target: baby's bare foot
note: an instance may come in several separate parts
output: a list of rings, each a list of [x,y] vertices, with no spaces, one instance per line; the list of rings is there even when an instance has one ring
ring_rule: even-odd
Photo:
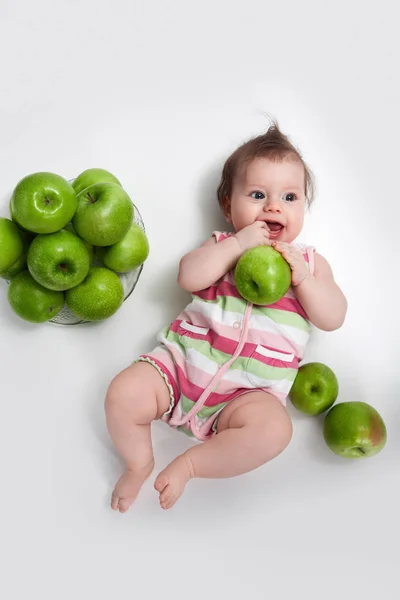
[[[150,464],[142,468],[134,470],[127,469],[117,483],[112,494],[111,507],[114,510],[118,510],[122,513],[126,512],[135,500],[143,484],[152,472],[154,466],[154,462],[151,462]]]
[[[160,473],[156,479],[154,486],[156,490],[160,493],[160,504],[163,509],[168,509],[172,507],[182,494],[187,483],[194,475],[193,468],[190,459],[184,455],[179,456]]]

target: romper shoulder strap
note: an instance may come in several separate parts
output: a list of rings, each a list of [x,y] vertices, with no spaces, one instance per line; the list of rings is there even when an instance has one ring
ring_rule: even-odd
[[[225,239],[232,236],[233,235],[231,232],[227,232],[213,231],[212,236],[214,236],[216,240],[217,243],[224,240]]]

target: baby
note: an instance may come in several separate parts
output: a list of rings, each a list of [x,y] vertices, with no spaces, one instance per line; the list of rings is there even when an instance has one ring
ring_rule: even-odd
[[[294,243],[302,229],[306,207],[313,201],[313,177],[298,151],[274,122],[265,133],[240,146],[225,162],[218,191],[219,202],[232,233],[215,232],[198,248],[183,256],[179,264],[178,284],[192,294],[192,301],[172,324],[162,330],[157,337],[159,344],[152,352],[143,355],[114,378],[108,389],[105,406],[108,430],[116,448],[126,464],[125,472],[116,484],[111,499],[112,509],[126,512],[137,496],[142,485],[152,472],[154,465],[150,426],[152,420],[159,419],[203,442],[193,445],[169,464],[156,478],[154,486],[160,496],[160,504],[163,509],[172,508],[191,478],[223,478],[236,476],[257,468],[280,454],[288,444],[292,435],[292,424],[284,405],[305,351],[311,325],[325,331],[333,331],[343,324],[347,309],[346,298],[336,283],[327,260],[310,246]],[[292,272],[292,285],[284,298],[272,305],[257,306],[245,301],[234,286],[233,270],[240,256],[247,250],[258,245],[271,245],[287,260]]]

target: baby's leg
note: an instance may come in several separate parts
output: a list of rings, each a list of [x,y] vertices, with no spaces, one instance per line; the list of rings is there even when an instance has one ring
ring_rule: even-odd
[[[194,446],[178,457],[156,478],[155,487],[160,493],[160,503],[162,508],[170,508],[180,496],[187,482],[193,477],[208,478],[224,478],[236,476],[253,470],[274,458],[283,451],[290,441],[292,433],[292,425],[286,410],[276,398],[264,392],[250,392],[233,400],[222,412],[218,420],[217,434],[205,442]]]
[[[153,470],[154,461],[150,430],[150,423],[161,416],[168,409],[170,402],[168,389],[159,373],[152,365],[142,362],[131,365],[114,378],[109,387],[106,398],[105,405],[107,426],[111,437],[117,450],[126,463],[126,471],[116,484],[112,497],[112,508],[121,512],[125,512],[133,502],[138,494],[142,485]]]

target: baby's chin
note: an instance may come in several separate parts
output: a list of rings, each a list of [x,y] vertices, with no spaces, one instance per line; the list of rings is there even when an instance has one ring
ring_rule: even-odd
[[[280,231],[274,236],[272,231],[270,237],[271,242],[272,241],[283,242],[289,244],[293,243],[297,238],[300,233],[301,229],[300,231],[287,231],[289,230],[285,228]]]
[[[276,241],[283,242],[289,244],[291,244],[296,238],[292,236],[283,236],[275,240],[270,240],[272,241]]]
[[[282,229],[281,231],[277,232],[270,232],[270,234],[269,238],[271,242],[282,242],[290,244],[294,241],[295,237],[289,233],[286,229]]]

